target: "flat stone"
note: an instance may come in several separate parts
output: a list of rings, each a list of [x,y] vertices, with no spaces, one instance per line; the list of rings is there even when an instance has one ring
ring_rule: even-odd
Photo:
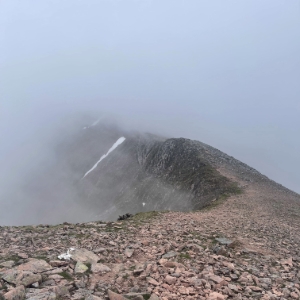
[[[170,285],[175,284],[177,280],[177,278],[169,275],[168,274],[165,278],[165,281]]]
[[[224,300],[225,298],[225,296],[221,294],[216,292],[213,292],[209,294],[208,299],[209,300]]]
[[[151,277],[147,277],[146,279],[148,283],[152,284],[153,285],[158,286],[159,284],[156,280]]]
[[[127,299],[123,296],[111,291],[112,290],[108,290],[108,296],[110,300],[125,300]]]
[[[226,238],[216,238],[215,240],[219,242],[220,244],[224,245],[228,245],[232,243],[232,241]]]
[[[94,253],[102,253],[106,251],[106,249],[104,248],[98,248],[94,250],[93,249]]]
[[[109,267],[103,264],[99,263],[94,263],[96,264],[92,264],[91,269],[92,272],[95,273],[104,273],[109,272],[112,270]]]
[[[178,253],[174,251],[171,251],[167,253],[162,256],[162,258],[169,259],[167,258],[172,258],[178,256]]]
[[[168,261],[164,263],[163,266],[167,268],[173,268],[177,267],[178,263],[176,262]]]
[[[209,279],[218,284],[219,284],[225,280],[220,277],[215,275],[211,275],[210,277],[209,275]]]
[[[39,273],[51,270],[52,268],[46,261],[38,259],[30,259],[30,261],[24,264],[18,266],[17,269],[23,271],[28,271],[34,273]]]
[[[71,257],[71,259],[77,262],[79,261],[83,263],[94,263],[98,261],[99,260],[99,256],[94,253],[93,252],[83,248],[79,249],[75,249],[70,251]]]

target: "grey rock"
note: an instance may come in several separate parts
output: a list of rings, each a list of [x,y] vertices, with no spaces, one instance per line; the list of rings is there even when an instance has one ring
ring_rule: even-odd
[[[165,258],[166,259],[175,257],[179,255],[180,254],[174,251],[171,251],[167,253],[163,255],[162,254],[162,258]]]
[[[134,249],[133,248],[129,248],[129,247],[125,249],[125,253],[126,257],[130,258],[130,256],[131,258],[134,252]]]
[[[96,264],[92,264],[91,269],[92,272],[95,273],[106,273],[111,271],[111,269],[107,266],[103,264],[99,263],[94,263]]]
[[[232,240],[230,240],[226,238],[216,238],[215,240],[219,242],[220,244],[224,245],[228,245],[232,243]]]

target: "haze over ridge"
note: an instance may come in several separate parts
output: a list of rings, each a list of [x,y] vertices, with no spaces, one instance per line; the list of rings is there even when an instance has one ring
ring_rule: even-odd
[[[6,196],[6,190],[18,187],[24,176],[41,163],[51,165],[51,141],[48,137],[59,122],[67,116],[84,112],[94,112],[95,120],[104,113],[114,113],[117,119],[123,118],[129,127],[173,137],[184,137],[199,140],[215,147],[250,165],[269,177],[299,193],[300,142],[298,137],[300,130],[300,85],[300,22],[298,1],[232,2],[230,6],[222,1],[208,2],[191,1],[187,4],[181,1],[165,1],[161,3],[154,1],[63,1],[42,2],[33,4],[29,1],[1,1],[0,6],[0,98],[0,160],[2,171],[0,176],[1,202],[14,201]]]

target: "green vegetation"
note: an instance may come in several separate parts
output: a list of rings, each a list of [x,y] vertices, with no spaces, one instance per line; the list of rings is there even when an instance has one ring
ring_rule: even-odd
[[[241,188],[240,189],[236,183],[232,183],[228,188],[228,191],[223,193],[218,196],[216,200],[208,204],[208,205],[201,209],[203,211],[205,211],[210,210],[223,203],[231,196],[234,195],[239,195],[243,193],[243,191]]]
[[[88,271],[87,269],[86,273],[91,274],[92,274],[91,267],[91,263],[87,263],[85,264],[88,268]]]
[[[58,273],[58,274],[67,280],[72,281],[73,279],[73,278],[68,272],[64,271],[60,273]]]
[[[165,212],[151,211],[149,212],[143,212],[135,214],[132,218],[128,219],[129,220],[136,222],[142,222],[147,221],[153,218],[158,216]]]
[[[191,257],[188,253],[184,252],[186,253],[180,253],[179,258],[179,259],[183,259],[181,260],[186,259],[191,259]]]

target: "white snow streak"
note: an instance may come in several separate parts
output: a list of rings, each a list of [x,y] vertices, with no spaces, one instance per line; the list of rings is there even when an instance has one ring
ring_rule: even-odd
[[[83,127],[84,131],[86,129],[88,129],[97,125],[101,120],[101,118],[100,118],[94,122],[89,126],[87,126]]]
[[[87,172],[85,174],[83,177],[83,178],[85,177],[96,168],[101,161],[106,157],[115,149],[121,144],[125,141],[125,137],[122,137],[118,139],[108,151],[107,153],[103,155],[95,165]]]
[[[90,127],[96,126],[100,121],[102,119],[100,118],[97,120],[93,123],[92,123]]]

